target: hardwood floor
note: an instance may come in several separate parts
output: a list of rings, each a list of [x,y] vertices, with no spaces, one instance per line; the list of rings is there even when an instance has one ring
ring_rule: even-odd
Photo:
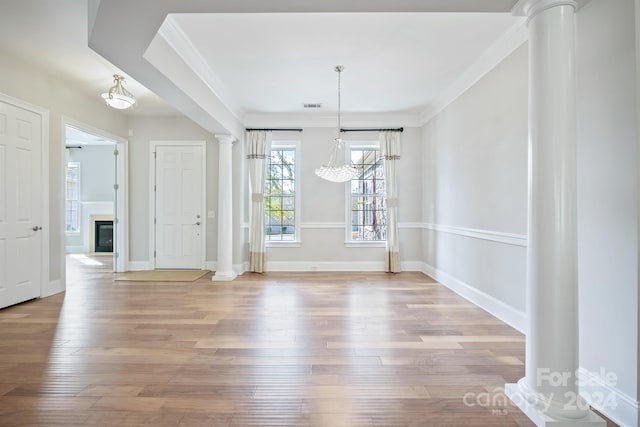
[[[516,381],[524,375],[524,336],[422,274],[344,273],[290,273],[246,274],[231,282],[211,282],[210,274],[192,283],[130,282],[114,281],[109,257],[89,257],[105,264],[87,266],[77,259],[69,259],[67,293],[0,310],[0,426],[246,426],[261,425],[322,426],[531,426],[529,420],[516,408],[508,404],[500,390],[505,383]]]

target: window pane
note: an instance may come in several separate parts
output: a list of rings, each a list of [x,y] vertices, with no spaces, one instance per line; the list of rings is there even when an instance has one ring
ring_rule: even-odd
[[[71,232],[75,232],[79,231],[79,222],[80,178],[80,164],[76,162],[68,162],[66,169],[65,192],[65,230]]]
[[[378,149],[357,149],[353,148],[350,154],[352,162],[359,165],[363,171],[362,176],[351,181],[350,185],[351,197],[350,234],[352,240],[374,241],[386,239],[386,206],[383,162]]]
[[[294,148],[276,148],[272,149],[271,154],[268,159],[267,171],[265,183],[265,231],[266,239],[270,241],[295,240],[295,166],[296,153]]]
[[[294,180],[292,179],[282,180],[282,193],[291,195],[295,194],[295,187]]]
[[[282,208],[286,210],[291,210],[295,209],[295,198],[293,197],[283,197],[282,200]]]

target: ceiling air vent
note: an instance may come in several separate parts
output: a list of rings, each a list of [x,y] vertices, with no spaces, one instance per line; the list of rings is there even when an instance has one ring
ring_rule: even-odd
[[[308,108],[313,109],[321,108],[322,106],[322,104],[320,103],[306,103],[302,105],[304,105],[304,108]]]

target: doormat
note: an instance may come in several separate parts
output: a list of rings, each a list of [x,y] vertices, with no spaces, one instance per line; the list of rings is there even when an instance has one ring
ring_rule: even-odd
[[[128,281],[151,282],[188,282],[197,280],[211,271],[209,270],[147,270],[143,271],[135,271],[122,273],[118,273],[115,279],[117,281]]]

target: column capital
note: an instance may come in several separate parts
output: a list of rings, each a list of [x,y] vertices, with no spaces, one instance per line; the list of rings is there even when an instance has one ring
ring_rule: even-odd
[[[213,136],[217,139],[219,143],[224,144],[232,144],[238,140],[232,135],[228,134],[216,134]]]
[[[548,9],[559,6],[572,6],[574,10],[578,8],[578,2],[574,0],[519,0],[513,8],[511,13],[515,16],[525,16],[529,19]]]

